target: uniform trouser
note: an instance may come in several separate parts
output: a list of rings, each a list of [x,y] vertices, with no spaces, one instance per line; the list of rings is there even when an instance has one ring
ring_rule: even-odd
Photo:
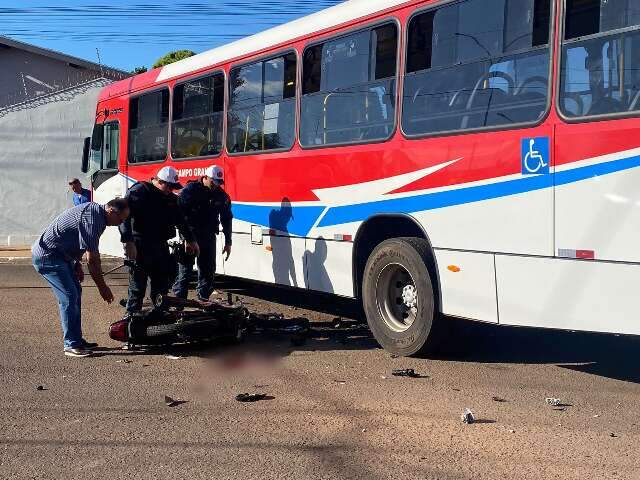
[[[169,283],[172,272],[174,261],[170,254],[168,246],[166,242],[147,242],[136,240],[135,243],[137,251],[136,266],[130,268],[128,299],[126,309],[129,313],[135,312],[141,310],[146,291],[147,283],[150,279],[150,297],[154,298],[158,295],[167,295],[169,288]]]
[[[214,289],[214,275],[216,267],[216,236],[213,234],[195,236],[198,243],[200,252],[197,258],[193,256],[184,254],[178,261],[178,273],[177,278],[173,286],[173,291],[174,295],[180,298],[187,298],[188,292],[189,277],[195,263],[197,262],[198,270],[198,280],[196,289],[199,300],[208,300]]]
[[[63,332],[64,348],[76,348],[83,346],[81,323],[81,299],[82,289],[77,277],[72,263],[60,258],[43,258],[33,256],[32,261],[35,269],[50,285],[58,302],[61,324]]]

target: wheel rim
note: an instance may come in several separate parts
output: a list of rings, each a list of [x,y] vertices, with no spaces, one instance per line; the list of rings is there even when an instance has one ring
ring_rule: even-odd
[[[376,302],[378,310],[386,325],[395,332],[403,332],[410,328],[417,316],[418,298],[418,292],[414,281],[407,269],[396,263],[385,265],[378,276],[376,286]]]

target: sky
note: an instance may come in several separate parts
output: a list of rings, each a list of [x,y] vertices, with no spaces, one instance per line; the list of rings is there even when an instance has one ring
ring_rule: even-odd
[[[96,62],[99,54],[102,64],[128,71],[140,66],[150,67],[160,57],[172,50],[189,49],[199,53],[328,7],[341,2],[337,0],[202,0],[198,1],[178,0],[153,1],[149,0],[0,0],[0,34],[22,41]]]

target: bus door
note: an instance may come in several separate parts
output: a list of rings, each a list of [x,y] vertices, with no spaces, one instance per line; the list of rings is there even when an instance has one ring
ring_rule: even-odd
[[[606,2],[599,0],[566,0],[560,71],[559,111],[564,120],[556,126],[555,158],[556,210],[555,220],[556,255],[561,257],[633,262],[640,261],[640,139],[640,121],[637,117],[640,110],[640,11],[637,7],[637,0],[617,0]]]
[[[124,197],[127,188],[126,177],[118,174],[118,169],[120,146],[120,126],[118,121],[108,121],[103,123],[96,123],[91,139],[89,155],[89,171],[91,183],[93,201],[103,204],[117,197]],[[108,228],[100,240],[100,252],[120,256],[122,255],[122,247],[118,230],[114,228]]]

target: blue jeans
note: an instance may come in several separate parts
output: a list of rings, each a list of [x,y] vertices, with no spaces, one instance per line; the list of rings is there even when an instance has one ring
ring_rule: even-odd
[[[82,346],[81,313],[81,297],[82,289],[75,273],[73,264],[61,258],[50,258],[32,257],[33,266],[38,273],[44,277],[51,287],[58,301],[60,316],[64,339],[64,348],[77,348]]]
[[[188,293],[189,277],[193,269],[194,264],[197,260],[198,272],[198,281],[196,289],[198,298],[204,300],[208,300],[214,289],[214,276],[216,265],[215,259],[216,247],[216,239],[215,235],[204,235],[195,237],[200,249],[200,253],[196,260],[195,256],[185,255],[178,260],[178,274],[175,282],[173,286],[173,291],[176,297],[187,299]]]

